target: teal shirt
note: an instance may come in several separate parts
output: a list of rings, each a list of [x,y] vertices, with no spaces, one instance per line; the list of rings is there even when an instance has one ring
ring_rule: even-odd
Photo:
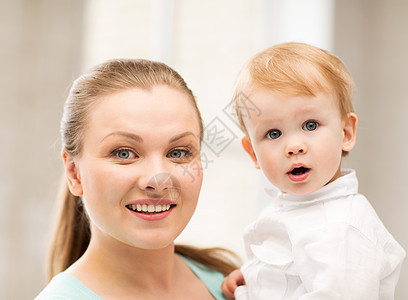
[[[61,272],[54,277],[50,282],[34,300],[102,300],[102,298],[96,294],[75,277],[67,272]],[[206,286],[212,295],[217,300],[225,300],[222,294],[221,288],[221,284],[224,277],[221,273],[210,269],[198,263],[193,260],[180,255],[193,272]]]

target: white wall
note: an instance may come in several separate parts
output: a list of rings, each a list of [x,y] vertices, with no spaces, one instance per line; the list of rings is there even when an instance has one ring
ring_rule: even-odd
[[[26,0],[0,1],[0,35],[2,40],[0,50],[1,69],[0,76],[1,93],[0,108],[0,196],[0,299],[31,299],[45,283],[44,260],[50,219],[52,215],[52,205],[57,187],[61,164],[59,157],[58,128],[67,88],[70,82],[79,73],[82,20],[82,1]]]
[[[408,68],[408,35],[404,32],[408,25],[408,2],[399,0],[375,1],[365,1],[343,0],[336,3],[335,43],[334,48],[348,66],[357,86],[355,101],[355,108],[359,117],[359,127],[356,147],[352,152],[347,164],[357,169],[360,182],[360,191],[365,194],[373,205],[384,224],[405,249],[408,250],[408,237],[407,233],[408,221],[407,215],[408,211],[408,156],[404,153],[408,146],[408,125],[406,117],[408,113],[408,98],[406,93],[408,80],[407,72]],[[408,299],[408,259],[405,259],[396,293],[395,299],[399,300]]]

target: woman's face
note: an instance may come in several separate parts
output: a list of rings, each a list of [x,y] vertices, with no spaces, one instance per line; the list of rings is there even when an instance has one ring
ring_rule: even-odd
[[[82,141],[82,154],[74,159],[65,156],[67,175],[71,190],[74,194],[83,196],[83,200],[91,222],[92,238],[101,241],[118,241],[134,247],[149,249],[157,249],[169,246],[185,227],[194,213],[198,199],[202,181],[202,170],[200,158],[200,128],[197,114],[188,96],[173,88],[163,85],[158,85],[149,90],[133,88],[102,97],[91,110]]]

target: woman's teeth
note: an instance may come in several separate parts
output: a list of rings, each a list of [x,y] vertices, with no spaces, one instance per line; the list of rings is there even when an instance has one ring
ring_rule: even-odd
[[[139,212],[148,213],[161,212],[168,211],[171,207],[171,205],[167,204],[160,205],[144,204],[131,204],[126,206],[131,210]]]

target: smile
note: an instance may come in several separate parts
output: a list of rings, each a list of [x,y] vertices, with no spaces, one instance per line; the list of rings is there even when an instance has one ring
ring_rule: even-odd
[[[168,211],[175,205],[165,204],[161,205],[145,204],[130,204],[126,206],[129,210],[136,212],[148,214],[152,214],[164,212]]]

